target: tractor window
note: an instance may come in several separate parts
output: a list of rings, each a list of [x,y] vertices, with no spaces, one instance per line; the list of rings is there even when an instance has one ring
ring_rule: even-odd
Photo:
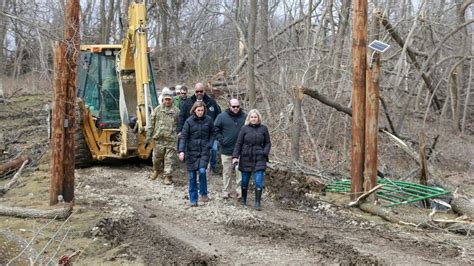
[[[115,56],[109,56],[101,55],[101,75],[102,79],[101,96],[102,102],[100,116],[100,121],[111,125],[120,124],[119,101],[119,85],[115,65]]]
[[[83,98],[85,104],[89,109],[94,116],[99,116],[99,94],[98,85],[100,80],[99,77],[98,56],[89,52],[82,52],[80,56],[79,65],[78,64],[77,93],[78,97]]]

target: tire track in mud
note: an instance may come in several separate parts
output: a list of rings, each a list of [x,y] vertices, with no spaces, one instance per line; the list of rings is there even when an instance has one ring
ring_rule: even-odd
[[[381,263],[377,257],[360,253],[350,245],[338,241],[328,233],[321,236],[312,234],[308,231],[277,223],[267,220],[261,220],[261,216],[253,219],[245,220],[230,218],[223,222],[214,223],[210,221],[203,221],[203,226],[197,226],[193,223],[182,223],[183,216],[180,212],[179,207],[170,209],[148,202],[138,200],[132,205],[141,218],[140,220],[159,229],[160,232],[166,232],[166,239],[174,245],[176,249],[183,245],[187,246],[190,254],[195,254],[201,261],[225,263],[256,263],[263,259],[268,263],[272,262],[277,263],[337,263],[350,264],[357,263],[372,264]],[[272,258],[272,256],[281,252],[286,262],[278,257]],[[145,249],[134,249],[138,254],[145,253]],[[179,187],[174,187],[183,190],[185,184],[181,183]],[[123,184],[119,184],[116,189],[123,188]],[[179,260],[180,255],[174,255],[174,258]],[[140,185],[137,189],[147,189]],[[210,206],[202,206],[198,208],[206,208]],[[116,194],[123,193],[118,190]],[[137,185],[141,182],[133,182]],[[159,217],[154,216],[159,213]]]
[[[127,243],[133,254],[137,254],[148,264],[153,264],[168,265],[175,264],[200,265],[215,264],[219,262],[216,255],[212,256],[200,251],[193,247],[177,239],[174,235],[170,235],[168,231],[154,223],[140,213],[133,218],[120,221],[121,230],[117,230],[123,240],[118,243]]]
[[[177,180],[173,186],[164,186],[159,183],[146,180],[150,167],[122,166],[117,168],[97,167],[87,182],[95,187],[104,188],[102,192],[112,199],[126,203],[134,211],[133,222],[126,226],[123,232],[124,237],[122,243],[131,243],[130,248],[148,263],[172,264],[231,264],[235,263],[300,264],[328,263],[347,264],[387,264],[398,263],[423,264],[437,262],[449,264],[455,262],[459,254],[457,249],[418,235],[379,226],[353,224],[355,220],[336,214],[314,213],[308,205],[308,211],[300,212],[289,210],[273,201],[270,197],[265,198],[264,211],[258,212],[249,207],[245,208],[232,201],[225,201],[218,198],[215,192],[211,192],[211,201],[196,208],[188,208],[187,185],[183,180]],[[220,178],[210,176],[209,187],[219,187]]]
[[[332,235],[327,233],[316,235],[306,230],[291,227],[280,224],[270,222],[268,219],[264,221],[260,221],[255,224],[241,223],[232,222],[228,225],[233,228],[233,234],[236,235],[248,234],[248,231],[254,231],[259,241],[266,242],[271,242],[278,245],[284,245],[293,248],[304,248],[316,258],[321,258],[314,263],[334,263],[347,265],[348,264],[372,264],[370,265],[385,263],[374,256],[369,254],[363,254],[355,249],[350,245],[340,242]]]

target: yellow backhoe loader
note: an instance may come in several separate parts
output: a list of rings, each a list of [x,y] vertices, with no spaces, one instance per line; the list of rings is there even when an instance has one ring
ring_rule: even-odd
[[[76,132],[76,167],[85,167],[96,161],[108,158],[124,159],[133,157],[148,158],[154,146],[153,142],[149,145],[145,145],[145,131],[149,124],[149,119],[152,109],[158,105],[147,41],[147,26],[146,7],[144,3],[131,2],[128,12],[128,26],[122,44],[114,45],[109,44],[99,45],[81,45],[77,81],[77,116],[78,126]]]

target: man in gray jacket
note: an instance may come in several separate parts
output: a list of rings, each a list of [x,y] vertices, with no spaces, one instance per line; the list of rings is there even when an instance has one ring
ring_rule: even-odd
[[[220,143],[221,147],[221,159],[223,167],[223,198],[228,199],[231,195],[234,190],[237,198],[240,198],[241,188],[240,189],[241,177],[241,173],[238,171],[236,166],[232,164],[232,154],[241,128],[244,124],[247,114],[241,110],[239,100],[235,99],[232,99],[228,102],[229,108],[218,115],[215,120],[214,125],[216,129],[216,133],[217,139]],[[236,187],[233,187],[233,183],[235,183]],[[235,179],[233,174],[235,171]]]

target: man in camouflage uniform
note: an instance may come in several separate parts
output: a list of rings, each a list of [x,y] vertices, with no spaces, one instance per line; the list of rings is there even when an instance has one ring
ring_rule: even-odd
[[[165,91],[162,96],[163,100],[163,103],[154,109],[151,115],[151,124],[147,134],[146,142],[149,143],[151,139],[155,140],[155,146],[153,152],[153,172],[148,179],[155,180],[163,172],[163,183],[166,185],[170,185],[173,183],[172,178],[172,174],[174,170],[177,156],[176,149],[176,145],[178,138],[176,130],[179,113],[179,109],[173,106],[173,97],[170,91]]]

